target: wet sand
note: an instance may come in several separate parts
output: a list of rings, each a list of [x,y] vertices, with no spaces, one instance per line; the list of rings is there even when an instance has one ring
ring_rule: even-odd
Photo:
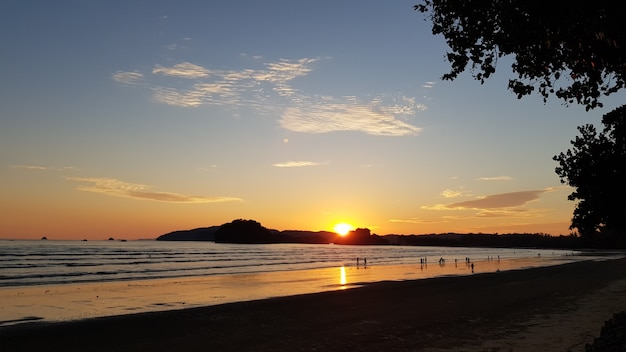
[[[418,280],[381,282],[348,289],[194,308],[98,318],[56,323],[31,323],[0,327],[0,351],[64,350],[125,351],[209,350],[214,351],[525,351],[584,351],[584,344],[592,342],[606,320],[615,313],[626,310],[626,259],[600,261],[588,261],[547,267]]]

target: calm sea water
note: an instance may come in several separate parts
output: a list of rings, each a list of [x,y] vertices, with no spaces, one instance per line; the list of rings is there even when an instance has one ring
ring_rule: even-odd
[[[578,253],[570,251],[527,249],[503,249],[401,246],[355,246],[288,244],[252,245],[218,244],[211,242],[114,241],[17,241],[0,240],[0,287],[131,280],[284,271],[302,270],[346,266],[356,266],[356,258],[366,258],[369,266],[417,264],[425,257],[429,263],[436,263],[442,257],[448,262],[464,262],[466,257],[474,260],[526,258],[542,256],[553,258],[557,261]]]

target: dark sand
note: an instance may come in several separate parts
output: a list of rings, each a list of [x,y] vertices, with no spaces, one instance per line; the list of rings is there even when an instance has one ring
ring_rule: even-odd
[[[600,334],[601,325],[615,313],[626,310],[626,259],[581,262],[550,267],[463,276],[396,282],[383,282],[346,290],[180,310],[91,319],[60,323],[28,323],[0,328],[0,351],[332,351],[350,352],[361,351],[584,351],[584,345]]]

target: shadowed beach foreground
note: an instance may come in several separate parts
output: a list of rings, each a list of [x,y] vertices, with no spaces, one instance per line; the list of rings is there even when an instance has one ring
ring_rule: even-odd
[[[620,311],[626,310],[626,259],[581,262],[548,267],[464,276],[393,282],[383,282],[345,290],[179,310],[100,318],[60,323],[31,323],[0,328],[0,351],[78,350],[103,351],[190,351],[194,350],[227,351],[527,351],[581,351],[599,335],[604,322]]]

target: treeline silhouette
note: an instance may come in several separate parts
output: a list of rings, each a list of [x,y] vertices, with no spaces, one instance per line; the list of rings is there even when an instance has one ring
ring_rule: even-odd
[[[435,246],[458,247],[488,247],[535,248],[582,248],[578,236],[553,236],[541,233],[516,233],[502,234],[446,233],[444,234],[402,235],[388,235],[384,237],[392,244],[401,245]]]
[[[275,243],[334,244],[384,245],[389,245],[390,243],[382,237],[371,233],[369,229],[359,228],[351,232],[345,236],[341,236],[334,232],[326,231],[316,231],[288,230],[280,231],[263,227],[259,222],[252,220],[237,219],[231,222],[219,226],[215,226],[185,230],[181,230],[168,233],[158,237],[157,240],[164,241],[213,241],[217,243],[243,243],[252,244]]]
[[[219,243],[265,244],[274,243],[330,244],[347,245],[390,245],[423,246],[511,248],[588,249],[625,249],[626,245],[623,240],[607,236],[597,236],[593,238],[582,238],[574,234],[557,236],[541,233],[515,233],[499,234],[469,233],[413,234],[409,235],[391,234],[381,236],[373,233],[367,228],[357,228],[345,236],[341,236],[334,232],[326,231],[320,231],[286,230],[282,231],[266,228],[256,221],[250,220],[238,219],[224,225],[176,231],[160,236],[156,240],[165,241],[212,241]]]

